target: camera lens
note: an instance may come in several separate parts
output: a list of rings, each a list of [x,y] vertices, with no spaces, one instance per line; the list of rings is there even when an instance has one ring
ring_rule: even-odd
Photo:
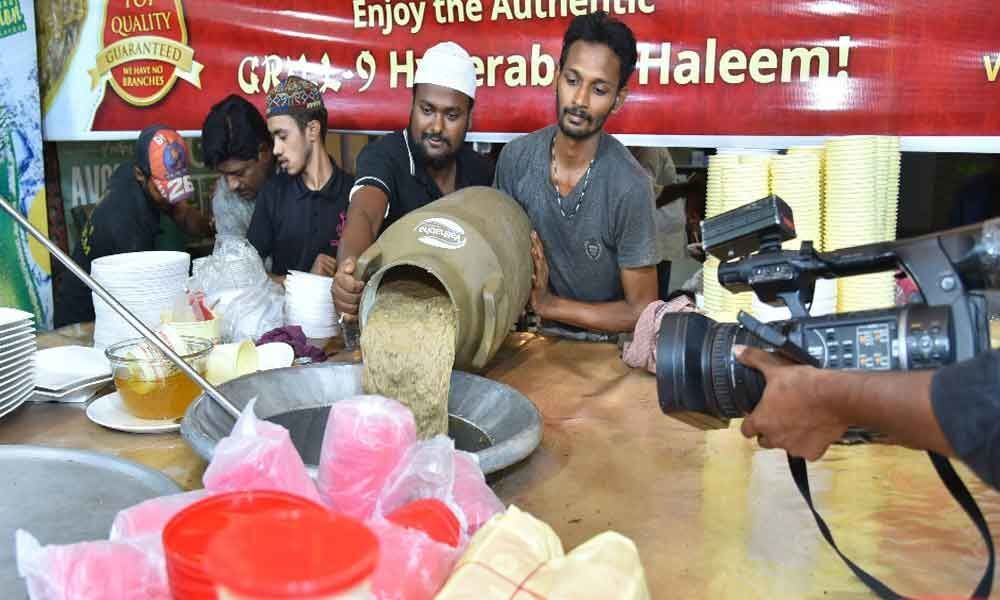
[[[695,313],[666,314],[662,319],[657,348],[657,380],[659,401],[662,411],[700,428],[726,427],[729,419],[742,417],[752,411],[761,397],[764,387],[764,380],[760,373],[741,364],[732,355],[733,344],[762,347],[762,343],[737,323],[718,323],[703,315]]]

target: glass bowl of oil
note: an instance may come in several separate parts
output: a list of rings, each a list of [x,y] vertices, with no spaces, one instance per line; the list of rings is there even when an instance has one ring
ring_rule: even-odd
[[[115,385],[127,411],[137,418],[153,420],[174,419],[182,417],[190,404],[201,392],[201,388],[158,350],[142,337],[119,342],[107,348],[105,353],[110,362]],[[207,358],[213,346],[212,341],[202,338],[182,336],[183,346],[178,352],[187,363],[202,375],[206,372]]]

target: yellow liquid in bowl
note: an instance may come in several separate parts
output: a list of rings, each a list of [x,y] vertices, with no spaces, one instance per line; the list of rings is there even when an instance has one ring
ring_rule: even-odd
[[[158,380],[146,380],[130,376],[124,377],[115,376],[114,382],[128,412],[137,418],[158,420],[182,417],[190,404],[201,392],[200,387],[186,375],[178,370]]]

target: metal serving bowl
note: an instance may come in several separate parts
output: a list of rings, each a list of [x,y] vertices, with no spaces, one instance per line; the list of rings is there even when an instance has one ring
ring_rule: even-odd
[[[362,365],[330,363],[257,372],[222,384],[218,389],[240,410],[256,396],[255,411],[258,417],[282,424],[289,429],[292,439],[313,475],[319,457],[329,406],[339,400],[362,393]],[[525,396],[507,385],[461,371],[452,371],[449,399],[449,435],[455,440],[457,448],[475,453],[484,472],[488,474],[515,464],[530,455],[541,441],[541,418],[535,405]],[[217,442],[232,430],[234,419],[202,394],[188,409],[181,425],[182,436],[200,456],[210,461]]]

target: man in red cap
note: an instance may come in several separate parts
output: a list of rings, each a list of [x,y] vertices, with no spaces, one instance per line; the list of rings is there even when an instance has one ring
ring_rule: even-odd
[[[206,217],[185,202],[194,194],[189,171],[189,154],[185,142],[177,132],[161,125],[153,125],[143,130],[137,140],[134,158],[119,165],[111,177],[106,195],[98,204],[81,233],[80,240],[73,253],[73,259],[89,273],[92,261],[105,256],[124,253],[154,250],[156,237],[160,232],[160,213],[170,216],[184,232],[194,236],[212,235],[212,226]],[[90,290],[72,274],[65,274],[56,292],[54,323],[56,327],[94,319],[94,310]]]

